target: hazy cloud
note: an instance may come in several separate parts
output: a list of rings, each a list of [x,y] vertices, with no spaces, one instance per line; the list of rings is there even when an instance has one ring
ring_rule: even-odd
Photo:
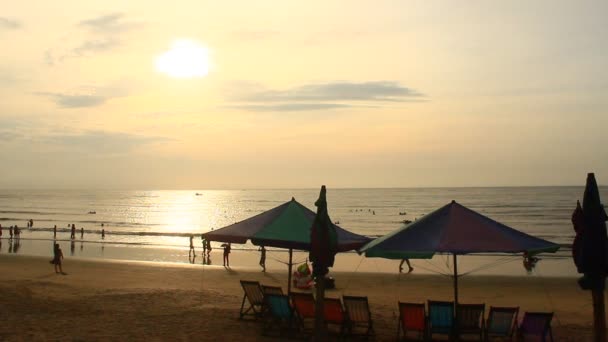
[[[22,26],[21,22],[15,19],[13,19],[5,17],[0,17],[0,29],[3,29],[12,30],[21,28]]]
[[[74,54],[78,56],[82,56],[90,53],[107,51],[112,49],[120,45],[118,41],[113,38],[103,38],[105,39],[93,40],[87,40],[82,43],[76,47],[72,50]]]
[[[360,107],[370,103],[420,101],[424,95],[395,81],[384,81],[356,82],[336,81],[334,82],[309,84],[282,90],[267,89],[257,84],[241,83],[231,89],[231,100],[242,103],[231,107],[247,110],[258,111],[289,111],[322,110],[352,107]],[[270,103],[279,103],[267,105]]]
[[[117,84],[117,85],[102,87],[83,87],[73,92],[37,92],[36,95],[45,96],[51,98],[59,107],[66,108],[73,108],[94,107],[99,106],[111,99],[121,97],[128,95],[128,87],[123,84]]]
[[[43,140],[48,143],[54,144],[88,153],[125,153],[139,146],[148,144],[165,142],[173,140],[164,137],[136,135],[127,133],[100,131],[91,130],[75,134],[52,135],[46,136]]]
[[[283,104],[267,105],[247,104],[243,105],[228,106],[231,108],[244,110],[251,111],[270,112],[275,111],[283,111],[285,112],[298,111],[327,110],[352,107],[352,106],[344,104],[320,103],[287,103]]]
[[[413,89],[402,86],[397,82],[389,81],[378,81],[376,82],[364,82],[360,83],[346,82],[335,82],[305,85],[283,90],[261,90],[241,95],[239,100],[257,102],[296,101],[381,101],[402,102],[417,98],[424,96]]]
[[[141,24],[130,21],[126,21],[124,13],[109,13],[111,14],[102,15],[94,18],[81,21],[78,24],[78,26],[85,28],[93,32],[100,33],[119,33],[127,31],[132,29]]]
[[[280,33],[279,31],[269,30],[256,30],[242,29],[244,30],[239,30],[231,32],[230,36],[235,40],[244,41],[248,41],[261,40],[271,38],[279,35]]]

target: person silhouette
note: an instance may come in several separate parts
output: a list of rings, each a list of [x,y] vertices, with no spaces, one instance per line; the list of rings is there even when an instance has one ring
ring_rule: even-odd
[[[54,238],[56,238],[57,232],[57,225],[54,225],[53,232]]]
[[[190,243],[189,250],[189,256],[190,258],[192,254],[195,254],[195,251],[193,241],[194,236],[192,234],[189,238],[189,245]]]
[[[62,266],[63,254],[59,244],[55,242],[53,253],[53,258],[51,261],[52,264],[54,264],[55,273],[58,273],[65,274],[62,269]]]
[[[75,239],[76,230],[75,225],[76,224],[72,224],[71,227],[71,234],[70,238],[73,239]]]
[[[259,250],[261,252],[259,264],[262,268],[262,272],[265,272],[266,270],[265,264],[266,258],[266,251],[265,246],[262,245]]]
[[[409,259],[407,258],[405,258],[401,260],[399,267],[399,273],[402,273],[403,271],[403,264],[406,263],[407,263],[408,267],[409,268],[408,273],[411,273],[414,269],[411,265]]]
[[[224,266],[226,267],[230,267],[229,262],[229,257],[231,250],[231,243],[222,244],[223,249],[224,247],[223,254],[223,258]]]

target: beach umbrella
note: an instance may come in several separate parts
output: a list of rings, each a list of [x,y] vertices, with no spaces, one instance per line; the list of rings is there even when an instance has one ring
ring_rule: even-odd
[[[325,277],[329,271],[329,267],[333,267],[335,258],[337,242],[336,231],[334,226],[329,218],[326,197],[326,188],[323,184],[321,188],[319,197],[315,204],[318,209],[311,228],[311,247],[309,257],[313,265],[313,275],[315,280],[316,292],[315,321],[315,332],[317,341],[324,341],[326,337],[326,328],[324,322],[324,305]]]
[[[231,225],[202,234],[204,238],[213,241],[244,244],[248,241],[257,246],[284,248],[289,250],[289,256],[288,293],[291,289],[292,259],[293,250],[311,251],[311,230],[316,214],[293,198],[291,200],[267,211]],[[368,237],[352,233],[330,222],[331,227],[335,230],[336,244],[335,251],[342,252],[358,249],[370,241]]]
[[[458,281],[457,256],[478,253],[518,253],[525,252],[532,255],[544,252],[554,252],[559,249],[559,245],[524,233],[509,227],[452,201],[452,202],[393,232],[372,241],[358,251],[368,257],[378,257],[390,259],[403,259],[407,258],[422,259],[430,259],[437,253],[451,254],[453,258],[453,269],[454,301],[458,304]]]
[[[582,209],[579,201],[573,214],[572,219],[576,235],[573,245],[573,256],[578,272],[585,274],[579,280],[580,287],[585,290],[591,290],[594,310],[594,335],[596,341],[605,341],[606,335],[605,326],[605,308],[604,299],[605,279],[607,275],[607,246],[608,240],[606,226],[607,215],[600,199],[597,183],[593,173],[589,173],[587,177]]]

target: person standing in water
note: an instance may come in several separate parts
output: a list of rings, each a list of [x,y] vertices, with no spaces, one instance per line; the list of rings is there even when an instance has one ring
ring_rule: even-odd
[[[57,242],[54,246],[54,250],[53,252],[54,256],[52,261],[50,262],[55,265],[54,266],[55,272],[58,273],[65,274],[62,269],[62,266],[63,254],[59,244]]]
[[[191,235],[189,238],[190,247],[189,248],[189,257],[193,256],[191,255],[196,253],[195,252],[193,241],[193,237],[195,236]]]
[[[85,228],[81,227],[81,241],[83,239],[84,233],[84,229]]]
[[[56,238],[57,232],[57,225],[54,225],[53,232],[54,238]]]
[[[75,239],[76,230],[75,225],[76,224],[72,224],[71,227],[71,234],[70,238],[73,239]]]

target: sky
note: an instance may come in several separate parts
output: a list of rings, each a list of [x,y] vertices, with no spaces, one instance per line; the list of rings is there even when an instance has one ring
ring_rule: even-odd
[[[0,98],[0,188],[201,189],[330,187],[396,187],[584,185],[587,172],[595,172],[599,183],[608,184],[608,30],[606,1],[284,1],[177,1],[172,3],[143,1],[0,1]]]

